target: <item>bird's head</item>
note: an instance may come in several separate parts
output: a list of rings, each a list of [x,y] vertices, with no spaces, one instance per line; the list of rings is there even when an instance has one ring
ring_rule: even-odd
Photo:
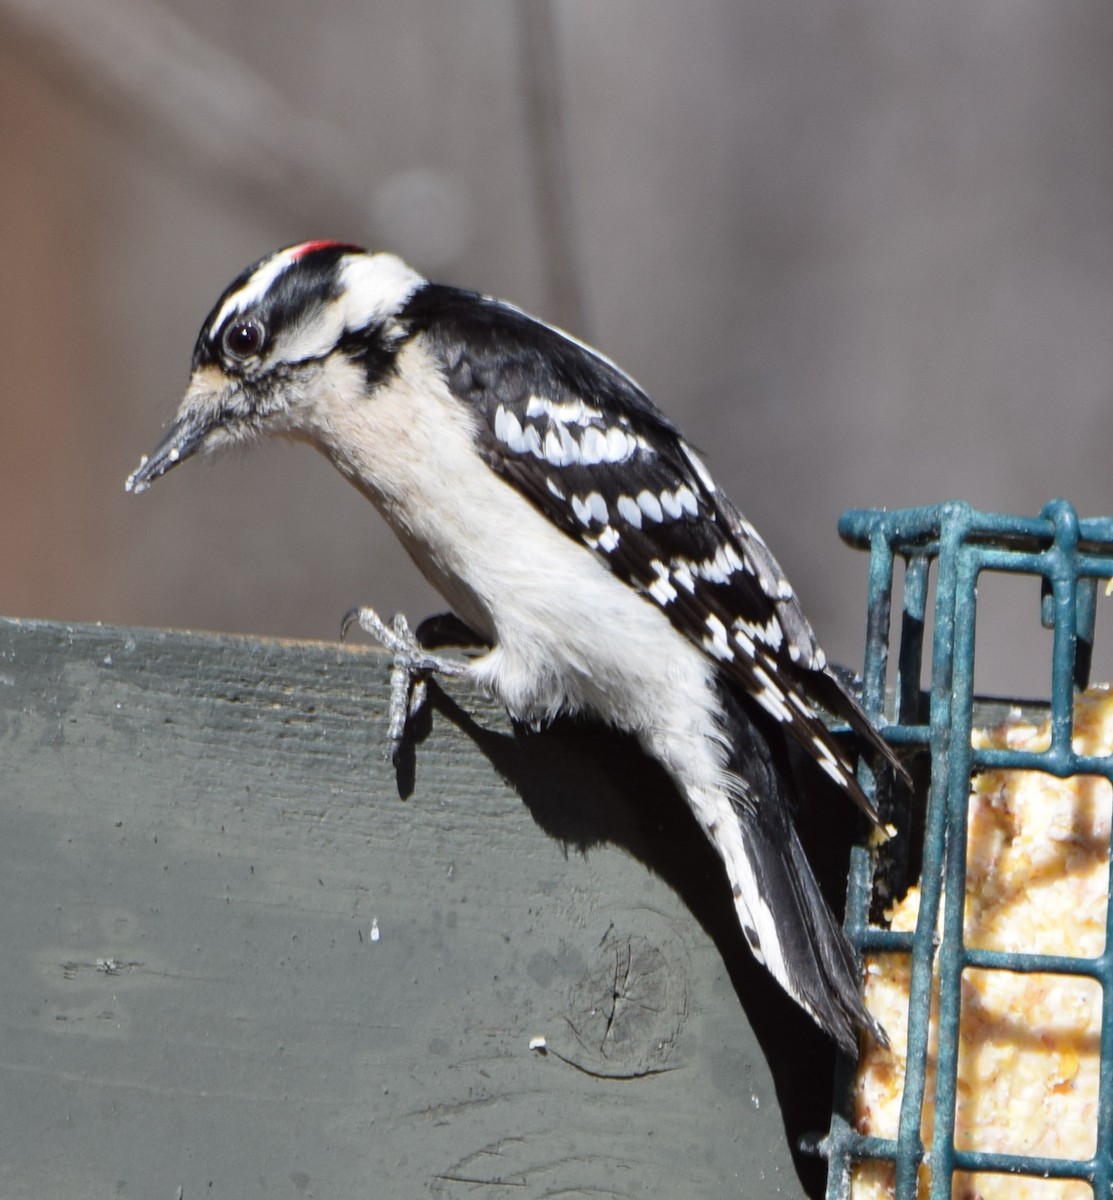
[[[310,241],[272,253],[247,269],[227,288],[203,325],[194,350],[190,383],[169,431],[126,481],[127,490],[139,493],[173,467],[202,449],[211,450],[268,432],[309,437],[322,400],[356,371],[365,389],[390,368],[392,343],[398,333],[393,319],[423,279],[397,257],[334,241]]]

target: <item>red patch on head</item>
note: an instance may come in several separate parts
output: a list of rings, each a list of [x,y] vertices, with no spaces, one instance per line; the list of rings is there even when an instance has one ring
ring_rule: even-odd
[[[291,260],[297,261],[311,253],[325,249],[338,249],[362,252],[362,248],[353,244],[327,239],[307,241],[296,247],[291,253]]]

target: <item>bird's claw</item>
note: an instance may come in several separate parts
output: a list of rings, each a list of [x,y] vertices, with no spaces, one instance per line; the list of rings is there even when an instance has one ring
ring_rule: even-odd
[[[422,647],[411,630],[404,614],[395,614],[388,625],[369,606],[351,609],[342,622],[341,639],[345,638],[352,624],[356,623],[393,655],[390,689],[388,738],[390,761],[397,766],[408,722],[420,712],[428,696],[427,682],[434,674],[461,675],[466,669],[465,663],[435,655]]]

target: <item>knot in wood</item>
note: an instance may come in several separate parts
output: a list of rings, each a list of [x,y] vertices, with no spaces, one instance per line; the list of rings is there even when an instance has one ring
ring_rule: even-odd
[[[579,1049],[568,1058],[577,1066],[590,1073],[609,1078],[634,1078],[667,1070],[688,1011],[688,965],[679,939],[667,939],[663,945],[677,948],[671,958],[661,943],[642,934],[624,935],[610,930],[582,977],[571,989],[566,1019]]]

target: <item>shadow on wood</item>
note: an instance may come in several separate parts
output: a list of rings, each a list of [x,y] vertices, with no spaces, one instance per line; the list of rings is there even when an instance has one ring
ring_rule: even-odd
[[[793,1160],[808,1195],[821,1197],[826,1181],[826,1163],[800,1149],[801,1139],[829,1127],[836,1055],[831,1043],[754,959],[743,938],[722,864],[666,773],[644,753],[634,738],[585,719],[561,719],[539,733],[517,723],[510,734],[484,728],[434,682],[430,686],[430,706],[462,730],[522,799],[535,821],[548,835],[582,853],[602,844],[624,849],[671,887],[714,942],[771,1070]],[[846,862],[854,826],[853,813],[843,797],[817,772],[808,781],[816,797],[802,829],[812,859],[832,898],[845,891]],[[426,739],[433,729],[428,710],[420,715],[412,745]],[[831,806],[817,821],[822,803]]]

